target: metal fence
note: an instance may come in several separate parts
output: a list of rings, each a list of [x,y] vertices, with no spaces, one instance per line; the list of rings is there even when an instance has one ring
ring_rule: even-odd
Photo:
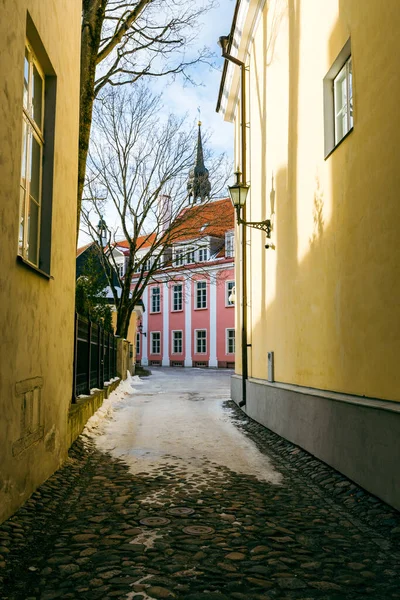
[[[105,331],[101,326],[77,314],[75,320],[74,374],[73,389],[73,403],[78,396],[84,394],[90,394],[91,388],[97,388],[102,389],[105,382],[116,376],[117,364],[117,337],[110,333]]]

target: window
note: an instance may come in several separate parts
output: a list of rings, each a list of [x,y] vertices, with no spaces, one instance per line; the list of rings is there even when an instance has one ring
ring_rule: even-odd
[[[334,101],[335,123],[335,142],[336,144],[353,128],[353,109],[352,86],[352,60],[350,56],[334,80]]]
[[[198,258],[199,262],[204,262],[208,260],[208,248],[204,247],[205,248],[200,248],[198,252]]]
[[[323,85],[324,101],[324,123],[325,145],[325,156],[326,158],[353,128],[353,73],[351,49],[351,41],[349,39],[344,47],[341,51],[330,69],[324,79]]]
[[[231,232],[227,232],[225,236],[225,256],[228,257],[234,257],[235,253],[234,252],[234,233],[232,230]]]
[[[196,330],[196,353],[201,354],[205,354],[207,351],[207,331],[205,330]]]
[[[194,248],[192,247],[188,247],[186,250],[186,264],[191,264],[195,262],[195,255]]]
[[[118,269],[118,273],[119,277],[123,277],[124,273],[124,265],[125,264],[121,263],[117,265]]]
[[[226,296],[225,305],[228,306],[234,306],[234,302],[230,300],[231,295],[235,286],[235,282],[233,281],[227,281],[226,284]]]
[[[233,329],[227,329],[226,332],[226,354],[234,354],[235,352],[235,330]]]
[[[148,258],[143,264],[143,272],[147,272],[150,271],[153,265],[153,260],[150,258]],[[140,268],[139,271],[141,270]]]
[[[40,235],[42,204],[42,174],[44,139],[44,103],[45,81],[41,68],[28,44],[25,49],[24,68],[24,79],[22,127],[22,148],[20,194],[19,254],[34,266],[39,267]]]
[[[173,331],[172,334],[172,352],[175,354],[181,354],[182,352],[182,331]]]
[[[182,266],[184,263],[184,250],[180,248],[175,250],[175,266]]]
[[[196,308],[199,309],[207,308],[207,290],[206,285],[207,285],[205,281],[199,281],[197,282],[196,283]]]
[[[182,284],[174,284],[173,287],[173,306],[172,310],[175,311],[181,311],[183,307],[183,288]]]
[[[140,354],[140,334],[138,331],[136,334],[136,356]]]
[[[151,311],[152,313],[156,313],[160,312],[160,287],[156,286],[158,287],[152,287],[151,290]]]
[[[161,336],[160,332],[151,332],[151,350],[152,354],[160,354],[161,350]]]

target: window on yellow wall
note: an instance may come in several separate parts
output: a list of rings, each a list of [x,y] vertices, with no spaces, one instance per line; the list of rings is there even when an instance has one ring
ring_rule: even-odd
[[[56,77],[45,49],[41,43],[39,34],[28,14],[27,21],[27,37],[24,50],[23,67],[21,71],[22,101],[22,129],[21,162],[18,244],[18,255],[20,260],[45,276],[50,277],[52,217],[53,174],[55,126]],[[30,36],[35,40],[34,47],[30,41]]]
[[[351,42],[350,38],[340,52],[324,79],[323,84],[324,106],[324,142],[325,158],[327,158],[331,153],[352,130],[354,125],[353,80],[353,60],[351,50]]]
[[[334,101],[335,123],[335,140],[336,144],[353,128],[353,109],[352,86],[352,60],[350,56],[334,80]]]

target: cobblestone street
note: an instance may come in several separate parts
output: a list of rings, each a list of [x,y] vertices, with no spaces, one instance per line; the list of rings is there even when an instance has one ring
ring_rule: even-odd
[[[95,432],[91,428],[74,443],[65,466],[46,482],[14,516],[0,527],[0,596],[2,600],[100,599],[125,598],[133,600],[172,598],[184,600],[308,600],[320,598],[328,600],[359,599],[383,600],[400,597],[400,518],[399,514],[308,454],[250,420],[229,399],[229,372],[179,371],[159,369],[121,403]],[[194,416],[187,435],[181,421]],[[151,413],[155,422],[151,431]]]

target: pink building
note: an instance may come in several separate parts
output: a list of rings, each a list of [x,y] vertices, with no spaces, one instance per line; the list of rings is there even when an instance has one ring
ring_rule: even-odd
[[[193,218],[186,221],[188,234],[183,231],[172,246],[171,267],[162,269],[154,274],[152,283],[148,285],[142,298],[145,310],[136,340],[136,361],[143,365],[234,368],[235,350],[234,309],[231,297],[234,281],[233,231],[234,221],[233,208],[229,199],[208,201],[200,211],[193,207],[186,209],[193,212]]]

